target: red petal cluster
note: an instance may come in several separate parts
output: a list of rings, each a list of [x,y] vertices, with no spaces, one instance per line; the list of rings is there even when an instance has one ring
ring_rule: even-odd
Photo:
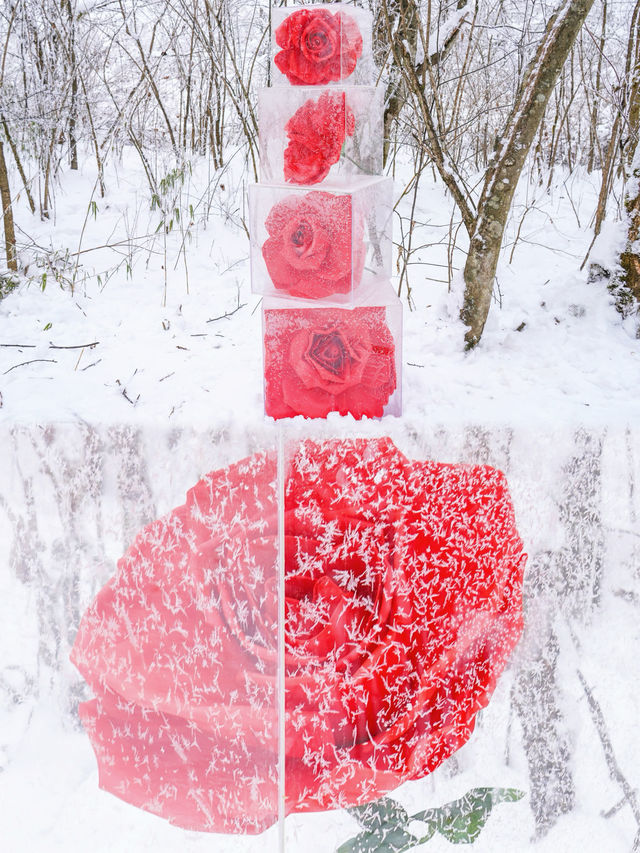
[[[328,91],[321,95],[317,102],[311,99],[298,109],[285,126],[289,141],[284,153],[284,175],[286,181],[301,184],[313,184],[322,181],[327,175],[332,165],[338,162],[346,136],[352,136],[355,129],[355,119],[352,110],[347,106],[344,92],[335,93]]]
[[[353,309],[266,309],[264,313],[265,331],[265,412],[275,418],[292,417],[298,415],[314,418],[326,417],[332,411],[357,418],[382,416],[384,409],[396,387],[395,346],[385,318],[385,309],[380,307],[360,307]]]
[[[332,13],[325,9],[301,9],[286,17],[275,33],[275,41],[281,49],[274,57],[275,64],[293,85],[323,85],[344,79],[352,74],[362,53],[363,43],[356,21],[350,16],[342,12]]]
[[[522,628],[522,576],[524,559],[504,476],[495,469],[410,461],[388,439],[303,442],[288,463],[284,499],[285,585],[285,694],[286,806],[288,812],[358,805],[384,795],[405,780],[426,775],[470,738],[477,711],[486,705]],[[143,529],[83,618],[71,656],[97,696],[79,707],[98,759],[101,787],[184,828],[209,831],[259,832],[275,821],[277,813],[277,482],[275,457],[261,454],[207,475],[188,493],[186,504]]]
[[[351,196],[344,194],[335,194],[316,190],[308,193],[288,196],[274,206],[268,214],[265,224],[269,236],[262,246],[262,252],[270,278],[277,289],[285,291],[291,296],[312,299],[322,298],[334,293],[346,293],[360,281],[364,264],[364,224],[359,216],[352,222]]]

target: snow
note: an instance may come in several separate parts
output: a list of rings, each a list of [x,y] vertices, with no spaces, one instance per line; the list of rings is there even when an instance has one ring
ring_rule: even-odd
[[[38,280],[44,265],[0,303],[0,427],[3,437],[0,495],[0,563],[13,567],[16,554],[10,510],[29,518],[29,506],[42,509],[32,560],[32,583],[22,583],[12,571],[0,573],[0,790],[4,849],[25,851],[190,850],[246,851],[278,849],[277,826],[256,840],[181,831],[98,790],[94,755],[72,712],[79,680],[64,658],[73,637],[58,637],[55,667],[42,667],[42,635],[51,639],[68,616],[54,593],[40,590],[70,566],[79,567],[78,605],[82,611],[109,576],[138,524],[179,504],[197,476],[275,436],[262,414],[261,322],[259,300],[250,293],[242,163],[237,163],[218,184],[206,164],[196,163],[180,191],[183,211],[193,204],[193,218],[151,241],[136,238],[156,232],[160,215],[148,209],[143,174],[126,151],[122,162],[106,170],[107,197],[94,194],[96,217],[86,207],[97,177],[89,161],[62,179],[50,223],[20,215],[38,246],[67,246],[59,261],[59,283],[49,268],[44,291]],[[475,785],[513,786],[528,792],[521,802],[497,806],[474,848],[480,851],[629,850],[636,828],[628,803],[606,818],[623,794],[611,776],[577,671],[594,687],[623,774],[637,788],[640,753],[633,733],[640,708],[637,692],[638,628],[638,447],[640,347],[632,320],[621,320],[605,287],[578,270],[591,240],[589,225],[597,199],[598,175],[557,175],[551,190],[520,181],[498,271],[495,297],[480,346],[465,354],[458,312],[463,250],[453,252],[456,277],[449,293],[445,279],[451,201],[440,185],[423,180],[417,204],[414,245],[431,244],[413,254],[410,278],[414,311],[404,311],[403,418],[364,424],[332,416],[324,426],[296,419],[288,434],[337,433],[390,434],[404,452],[451,461],[484,461],[506,469],[520,530],[529,552],[530,602],[527,634],[468,745],[424,781],[407,784],[396,796],[412,812],[453,800]],[[575,806],[536,841],[530,775],[521,722],[510,701],[520,673],[552,632],[560,638],[556,699],[568,742]],[[94,490],[103,504],[84,503],[75,510],[75,540],[68,532],[74,498],[55,465],[80,470],[83,430],[95,428],[110,460]],[[358,832],[356,822],[345,812],[301,816],[287,821],[286,850],[328,851]],[[122,470],[115,463],[115,432],[124,425],[138,438],[140,470],[129,475],[149,488],[123,499]],[[592,456],[598,469],[597,524],[572,522],[560,513],[589,490]],[[591,252],[591,260],[611,263],[620,240],[620,228],[609,223]],[[590,574],[602,568],[599,607],[589,610],[580,596],[590,596]],[[437,836],[428,843],[436,853],[453,847]],[[121,265],[107,280],[104,270]]]
[[[432,61],[444,47],[451,36],[461,25],[463,21],[472,15],[471,5],[467,2],[460,8],[453,10],[441,25],[434,32],[430,34],[428,48],[428,55]],[[416,63],[421,63],[424,58],[424,52],[422,40],[418,39],[418,48],[416,54]]]
[[[156,236],[152,251],[124,246],[114,251],[93,248],[154,232],[160,217],[144,208],[140,172],[126,163],[117,175],[107,176],[108,196],[97,200],[98,213],[95,219],[75,199],[87,199],[95,177],[89,166],[61,186],[55,217],[51,224],[32,221],[33,238],[41,245],[68,243],[71,253],[78,251],[78,235],[84,224],[82,265],[72,292],[70,283],[75,257],[58,285],[49,271],[44,292],[36,280],[24,284],[0,303],[1,424],[75,420],[203,424],[259,418],[262,404],[260,300],[250,293],[247,237],[237,225],[243,209],[242,184],[214,189],[211,220],[187,225],[184,261],[180,231]],[[482,342],[474,352],[462,352],[462,330],[446,286],[422,279],[432,264],[447,264],[446,242],[416,253],[410,279],[415,309],[404,314],[404,412],[456,423],[461,417],[482,423],[546,421],[550,407],[562,422],[606,424],[614,408],[622,420],[636,421],[640,404],[637,395],[640,353],[632,322],[625,324],[613,309],[604,285],[587,283],[588,270],[578,271],[591,239],[585,224],[595,208],[597,174],[564,184],[559,180],[549,194],[521,182],[497,273],[497,287]],[[439,186],[423,184],[415,219],[428,223],[414,238],[414,244],[441,242],[451,205]],[[81,277],[120,261],[122,251],[134,266],[130,277],[124,265],[107,281]],[[611,261],[611,230],[596,245],[591,258]],[[193,204],[207,192],[191,186],[186,189]],[[459,246],[454,260],[458,270],[464,263]],[[517,227],[524,213],[526,217],[515,246]]]

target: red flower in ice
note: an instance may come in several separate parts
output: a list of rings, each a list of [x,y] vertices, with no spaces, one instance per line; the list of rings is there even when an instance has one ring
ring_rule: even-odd
[[[344,79],[352,74],[362,53],[363,43],[356,21],[350,16],[342,12],[332,13],[325,9],[300,9],[287,17],[275,31],[275,41],[281,49],[274,57],[275,64],[293,85],[323,85]]]
[[[284,495],[285,693],[286,809],[291,812],[361,804],[385,794],[404,781],[426,775],[470,738],[477,710],[485,706],[521,632],[523,555],[504,476],[495,469],[409,461],[386,439],[303,442],[288,461]],[[260,454],[206,476],[188,493],[186,504],[143,529],[82,620],[71,657],[98,697],[79,707],[98,760],[101,787],[186,829],[256,833],[277,820],[278,488],[276,458]]]
[[[385,321],[384,308],[357,308],[351,309],[265,310],[265,411],[276,418],[300,415],[313,418],[324,417],[331,411],[362,417],[380,417],[396,386],[394,341]]]
[[[409,461],[387,440],[304,443],[293,458],[285,486],[285,638],[289,656],[285,682],[287,746],[290,770],[286,790],[290,810],[329,808],[371,801],[394,789],[401,781],[426,775],[469,739],[477,711],[486,705],[522,628],[522,578],[524,559],[504,476],[494,469]]]
[[[364,262],[364,227],[360,217],[356,217],[355,226],[352,230],[352,208],[350,196],[317,191],[288,196],[274,206],[268,215],[265,224],[269,236],[262,246],[262,252],[269,275],[276,288],[286,291],[290,296],[315,299],[335,293],[347,293],[361,279]]]
[[[300,107],[287,123],[285,127],[290,142],[284,152],[284,176],[287,181],[300,184],[313,184],[322,181],[327,175],[332,165],[338,162],[346,136],[352,136],[355,130],[355,120],[352,110],[347,106],[344,92],[338,93],[327,91],[321,95],[317,102],[310,100]]]

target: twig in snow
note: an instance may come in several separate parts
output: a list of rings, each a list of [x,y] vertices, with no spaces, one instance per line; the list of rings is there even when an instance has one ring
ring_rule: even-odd
[[[27,361],[14,365],[7,370],[2,374],[5,375],[18,367],[38,362],[44,362],[57,363],[57,359],[34,359]]]
[[[140,398],[140,394],[139,393],[134,402],[127,394],[126,388],[123,388],[121,394],[122,392],[122,396],[132,405],[135,406]]]
[[[616,804],[606,811],[601,811],[601,815],[606,819],[609,819],[615,815],[627,802],[626,797],[622,796],[624,797],[616,803]]]
[[[98,360],[88,365],[81,369],[81,372],[85,371],[90,368],[97,365],[98,364],[102,361],[102,359],[98,359]]]
[[[586,696],[590,712],[604,751],[605,759],[611,778],[619,784],[623,791],[625,800],[629,803],[637,824],[640,828],[640,808],[636,799],[636,793],[631,787],[621,770],[614,755],[612,744],[607,731],[605,719],[599,704],[581,672],[577,669],[577,674]],[[640,837],[640,831],[636,837],[636,843]],[[634,850],[637,844],[634,843]]]
[[[208,323],[217,321],[222,319],[229,318],[239,311],[241,308],[245,307],[246,303],[239,303],[236,308],[229,312],[224,313],[224,314],[217,317],[211,318],[206,321]]]
[[[4,343],[0,343],[0,347],[11,348],[35,348],[36,345],[24,344]]]
[[[55,345],[50,342],[49,345],[49,349],[66,350],[79,349],[92,348],[99,344],[99,341],[95,341],[90,343],[82,345],[70,345],[72,346]]]

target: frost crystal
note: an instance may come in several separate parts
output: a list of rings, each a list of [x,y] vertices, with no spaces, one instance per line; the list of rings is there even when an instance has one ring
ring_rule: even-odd
[[[522,628],[521,588],[524,559],[504,476],[491,467],[468,467],[407,460],[388,439],[303,442],[292,449],[284,481],[284,530],[279,531],[276,457],[261,453],[207,476],[188,492],[186,504],[143,529],[83,619],[71,657],[97,696],[79,707],[98,759],[102,788],[188,829],[242,833],[257,833],[276,821],[278,784],[278,549],[284,547],[284,636],[285,790],[287,812],[361,805],[397,787],[403,781],[428,774],[470,737],[477,711],[485,706]]]

